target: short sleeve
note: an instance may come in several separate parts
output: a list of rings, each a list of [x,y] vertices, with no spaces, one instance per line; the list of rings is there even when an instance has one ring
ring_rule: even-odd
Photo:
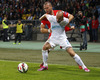
[[[46,25],[46,20],[43,20],[42,19],[41,24]]]
[[[63,11],[64,18],[65,17],[67,18],[71,15],[67,12]]]

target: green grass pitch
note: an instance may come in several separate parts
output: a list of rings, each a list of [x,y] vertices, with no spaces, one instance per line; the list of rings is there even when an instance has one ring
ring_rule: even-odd
[[[39,64],[35,63],[31,63],[27,62],[27,63],[29,67],[29,69],[27,73],[21,73],[17,71],[17,65],[21,62],[6,61],[0,61],[0,80],[100,80],[100,68],[97,68],[89,67],[91,70],[92,71],[88,73],[83,71],[84,70],[79,70],[78,67],[74,66],[60,65],[49,65],[49,69],[45,71],[37,71],[38,67],[39,69]]]
[[[45,71],[37,71],[38,68],[39,70],[39,64],[41,63],[42,59],[41,54],[41,50],[33,50],[17,49],[6,49],[0,48],[0,80],[100,80],[100,54],[98,53],[81,52],[77,52],[80,56],[84,62],[88,67],[91,71],[92,72],[84,72],[84,70],[80,70],[73,59],[69,56],[69,54],[64,51],[60,50],[51,51],[49,55],[48,64],[49,62],[49,69]],[[22,73],[18,72],[17,67],[20,62],[26,62],[28,64],[29,68],[28,72],[26,73]]]

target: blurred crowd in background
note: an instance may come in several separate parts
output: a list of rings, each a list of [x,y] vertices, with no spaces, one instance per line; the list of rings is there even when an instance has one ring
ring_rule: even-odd
[[[94,42],[98,41],[98,28],[100,25],[99,26],[100,20],[100,3],[99,3],[100,1],[98,0],[0,0],[0,21],[2,21],[5,14],[7,16],[7,20],[19,20],[17,19],[26,20],[35,20],[39,19],[39,17],[43,15],[45,12],[43,8],[43,5],[45,1],[50,1],[52,3],[53,9],[54,10],[63,10],[69,13],[74,15],[75,17],[76,15],[78,12],[78,11],[82,11],[84,16],[86,16],[88,20],[90,29],[89,32],[90,37],[90,41],[96,41]],[[93,35],[94,37],[96,33],[96,40],[93,40]]]
[[[24,20],[28,19],[31,20],[38,19],[43,13],[44,15],[43,5],[45,1],[50,1],[52,3],[54,11],[55,10],[63,10],[68,12],[74,15],[80,10],[83,11],[84,15],[88,17],[93,17],[91,16],[95,15],[97,19],[99,17],[98,12],[98,10],[99,0],[0,0],[0,21],[2,20],[3,16],[3,15],[7,15],[8,16],[8,20],[17,20],[19,18]]]

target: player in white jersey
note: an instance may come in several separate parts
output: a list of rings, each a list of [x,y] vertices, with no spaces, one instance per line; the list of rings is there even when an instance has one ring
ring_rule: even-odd
[[[45,18],[47,18],[51,24],[51,28],[50,33],[52,31],[51,37],[48,39],[47,43],[48,43],[44,49],[43,47],[42,53],[44,65],[39,69],[38,70],[38,71],[47,70],[48,68],[47,60],[48,58],[48,49],[53,48],[58,45],[63,47],[61,48],[64,49],[74,58],[78,65],[80,65],[85,72],[89,72],[90,70],[86,67],[81,59],[73,50],[71,45],[67,39],[64,28],[66,25],[70,27],[71,27],[69,24],[69,20],[67,18],[63,17],[63,12],[62,11],[58,11],[56,16],[51,15],[47,14],[45,14],[39,19],[41,20]],[[73,25],[72,28],[74,28]]]
[[[62,46],[63,49],[66,49],[68,46],[71,47],[71,45],[67,39],[67,37],[65,31],[65,26],[68,24],[69,20],[69,19],[64,17],[63,22],[62,20],[59,24],[58,21],[57,23],[56,16],[50,15],[46,15],[47,18],[51,24],[51,29],[52,33],[50,39],[48,39],[48,41],[50,44],[52,48],[58,45],[61,46]]]

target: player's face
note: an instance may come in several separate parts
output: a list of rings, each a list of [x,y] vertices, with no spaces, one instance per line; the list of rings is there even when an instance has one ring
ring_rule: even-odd
[[[18,21],[19,25],[21,22],[19,19]]]
[[[82,16],[82,13],[79,13],[80,16]]]
[[[46,13],[48,14],[52,14],[52,6],[49,4],[47,4],[43,6]]]

